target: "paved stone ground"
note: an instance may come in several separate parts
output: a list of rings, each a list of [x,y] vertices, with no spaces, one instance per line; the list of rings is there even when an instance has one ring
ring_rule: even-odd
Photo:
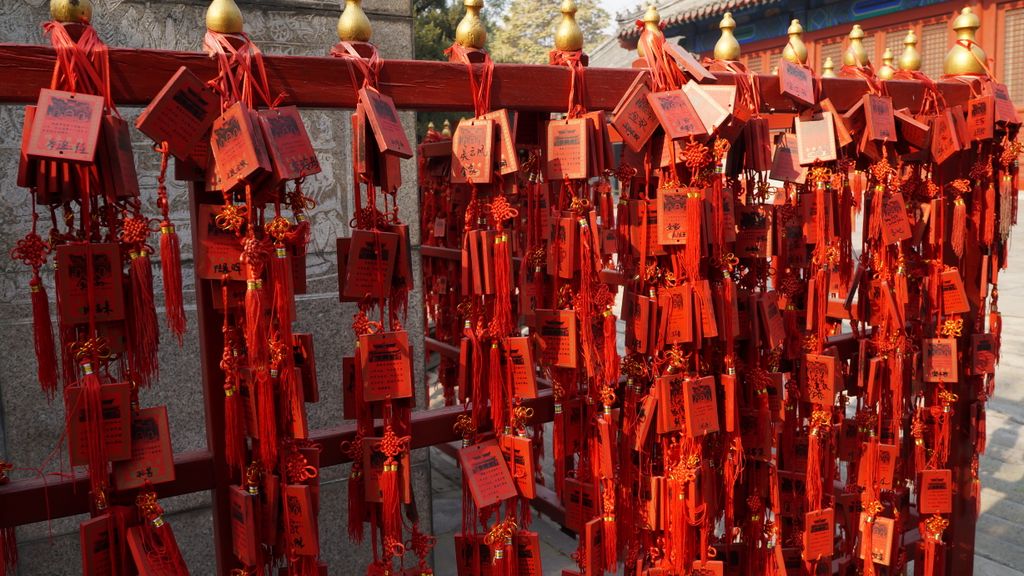
[[[1013,235],[1009,269],[1001,273],[999,305],[1003,316],[1002,357],[997,372],[995,395],[988,401],[987,422],[988,448],[980,461],[980,474],[982,483],[981,512],[977,527],[975,576],[1024,576],[1024,302],[1024,231],[1017,229]],[[438,539],[434,562],[439,574],[447,574],[445,567],[454,567],[453,535],[461,528],[461,501],[460,472],[453,459],[431,448],[432,486],[434,501],[434,532]],[[544,574],[558,576],[563,568],[573,568],[575,563],[569,556],[576,548],[576,541],[550,520],[536,515],[531,529],[540,533]],[[431,402],[440,403],[440,390],[436,388]]]

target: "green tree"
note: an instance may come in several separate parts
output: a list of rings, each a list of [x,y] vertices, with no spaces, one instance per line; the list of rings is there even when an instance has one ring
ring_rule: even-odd
[[[559,2],[550,0],[511,0],[507,11],[500,25],[492,31],[488,44],[488,49],[495,62],[543,64],[548,63],[548,52],[554,48],[554,36],[555,30],[562,16],[559,10]],[[583,33],[585,43],[584,50],[598,46],[607,36],[604,32],[609,22],[610,16],[595,0],[577,0],[578,11],[576,15],[576,19]]]

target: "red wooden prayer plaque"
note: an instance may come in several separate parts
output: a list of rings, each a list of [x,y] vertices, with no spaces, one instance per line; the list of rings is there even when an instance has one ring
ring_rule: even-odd
[[[365,497],[368,502],[382,503],[383,499],[381,476],[384,472],[384,467],[387,457],[381,450],[383,438],[379,437],[368,437],[364,439],[363,460],[364,488]],[[396,458],[399,476],[398,482],[402,502],[407,504],[412,501],[411,477],[411,463],[409,451],[405,450]],[[405,436],[400,439],[405,444],[409,442],[409,437]]]
[[[525,530],[521,530],[516,533],[515,540],[518,576],[542,576],[542,572],[541,555],[539,545],[539,537],[538,533]]]
[[[937,469],[935,470],[924,470],[920,472],[920,478],[918,486],[918,510],[920,514],[950,514],[953,510],[952,472],[948,469]]]
[[[102,126],[103,143],[102,150],[97,156],[98,161],[101,153],[107,168],[105,174],[110,180],[108,194],[112,194],[120,198],[133,198],[139,196],[139,184],[128,124],[118,116],[110,115],[104,115]]]
[[[834,511],[831,507],[826,509],[805,513],[803,541],[804,546],[803,555],[804,559],[811,561],[831,557],[834,552],[834,534],[835,530]]]
[[[408,334],[404,331],[360,335],[359,340],[359,348],[361,376],[363,387],[363,399],[368,402],[381,401],[388,399],[407,398],[412,395]]]
[[[118,490],[127,490],[142,487],[148,483],[154,485],[175,480],[175,473],[166,406],[159,406],[140,410],[133,418],[131,426],[132,455],[130,460],[115,463],[113,468],[115,485]]]
[[[612,115],[611,124],[619,134],[628,148],[636,152],[642,149],[658,126],[658,121],[647,97],[650,91],[646,83],[646,75],[639,75],[616,107]]]
[[[806,400],[818,405],[829,406],[833,405],[838,371],[837,361],[836,357],[817,354],[806,354],[805,358],[804,367]]]
[[[939,382],[954,383],[958,381],[958,371],[957,344],[955,339],[947,338],[939,338],[935,339],[924,339],[922,343],[922,356],[924,372],[923,376],[926,382]]]
[[[547,134],[546,175],[547,180],[559,180],[586,179],[588,175],[588,122],[584,117],[575,119],[553,120],[548,123]]]
[[[834,123],[833,117],[829,114],[819,114],[808,119],[796,118],[795,123],[796,128],[798,161],[800,165],[807,165],[835,160],[837,156]]]
[[[682,88],[704,126],[705,130],[708,134],[714,133],[721,126],[729,120],[731,116],[729,111],[707,92],[704,87],[691,80]]]
[[[877,141],[890,142],[897,142],[897,137],[892,100],[888,97],[871,94],[865,94],[863,98],[865,114],[867,125],[867,133],[870,139]]]
[[[214,161],[214,171],[220,182],[220,189],[230,190],[243,181],[253,182],[261,177],[262,173],[271,169],[261,132],[254,126],[251,110],[239,101],[214,121],[211,136],[211,149]]]
[[[99,96],[46,89],[41,89],[27,151],[29,157],[89,163],[94,161],[99,136],[105,101]]]
[[[313,487],[305,485],[285,485],[282,495],[284,499],[283,506],[284,513],[285,545],[290,555],[307,556],[315,556],[319,554],[318,529],[316,519],[316,509],[313,502]]]
[[[180,159],[188,158],[192,153],[196,145],[207,132],[220,111],[220,98],[213,89],[201,80],[186,67],[182,66],[136,120],[136,127],[144,134],[156,142],[166,142],[172,155]]]
[[[466,447],[459,451],[459,460],[470,489],[474,502],[478,508],[484,508],[516,496],[517,490],[500,449],[495,441],[491,440]]]
[[[894,519],[876,516],[873,523],[866,522],[866,516],[862,511],[860,523],[862,535],[866,535],[869,529],[871,533],[870,552],[871,561],[887,566],[890,566],[894,531]],[[862,536],[861,541],[860,558],[865,559],[865,549],[867,545],[867,539]]]
[[[718,560],[707,560],[709,561],[693,560],[691,575],[694,576],[724,576],[724,565],[722,561]]]
[[[699,437],[719,430],[716,387],[714,376],[706,376],[704,377],[691,377],[686,379],[684,384],[685,424],[690,437]]]
[[[777,139],[771,166],[770,177],[775,180],[803,184],[807,174],[807,168],[801,166],[798,153],[799,143],[796,134],[781,134]]]
[[[465,119],[460,121],[453,138],[452,144],[451,183],[461,183],[488,184],[492,182],[495,153],[495,124],[493,120],[485,119]]]
[[[540,337],[540,354],[541,360],[545,365],[566,368],[575,368],[577,364],[577,321],[575,312],[571,310],[536,310],[537,331]]]
[[[537,398],[536,366],[534,362],[530,339],[526,337],[507,338],[507,355],[509,363],[508,367],[514,396],[524,399]]]
[[[111,461],[122,461],[132,457],[131,431],[131,385],[127,382],[102,385],[100,393],[102,410],[101,434],[107,459]],[[65,388],[65,401],[68,424],[69,450],[71,465],[88,465],[87,443],[89,439],[88,434],[93,433],[87,424],[86,406],[81,400],[81,386],[76,385]]]
[[[683,90],[648,93],[648,100],[654,113],[668,136],[673,139],[687,138],[691,136],[706,136],[708,133],[700,117]]]
[[[781,58],[778,67],[779,84],[781,93],[790,97],[797,102],[809,106],[815,105],[813,74],[808,68]]]
[[[93,318],[97,323],[124,320],[124,299],[121,256],[118,245],[113,243],[91,244],[65,244],[57,247],[57,283],[60,294],[59,307],[62,322],[69,325],[89,323],[90,319],[90,304]]]
[[[274,168],[275,177],[280,180],[292,180],[319,173],[321,168],[315,152],[298,109],[293,106],[259,111],[258,115],[263,133]]]
[[[81,558],[82,556],[82,576],[110,576],[117,573],[114,569],[115,530],[109,512],[82,522],[79,527]]]
[[[532,439],[525,436],[501,435],[499,439],[500,448],[516,487],[522,497],[529,499],[536,497],[534,474],[534,463]]]
[[[393,154],[403,158],[411,158],[414,153],[402,126],[401,120],[391,97],[385,95],[370,87],[365,87],[359,90],[359,98],[364,107],[367,119],[375,135],[378,148],[381,152]]]
[[[395,233],[358,229],[354,229],[350,243],[345,272],[345,282],[342,295],[347,298],[384,297],[389,295],[398,254],[399,235]]]
[[[504,175],[518,172],[520,167],[519,159],[515,144],[517,112],[501,109],[484,114],[479,118],[493,121],[498,132],[499,147],[498,160],[499,172]]]
[[[662,188],[658,190],[657,205],[657,215],[658,225],[657,229],[658,243],[662,245],[681,245],[686,244],[688,228],[687,211],[689,207],[688,193],[691,189],[683,188]],[[699,205],[699,201],[694,200],[693,205]]]
[[[684,373],[661,376],[655,380],[655,387],[658,399],[657,406],[657,434],[665,434],[683,429],[685,421],[685,402],[683,398],[685,392],[684,385],[687,378]]]
[[[232,548],[235,555],[244,565],[252,566],[259,563],[258,548],[259,544],[258,533],[258,524],[255,512],[259,497],[238,486],[233,486],[229,488],[230,510],[232,529]]]

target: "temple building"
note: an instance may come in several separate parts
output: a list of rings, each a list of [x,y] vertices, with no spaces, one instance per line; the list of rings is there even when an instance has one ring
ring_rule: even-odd
[[[847,1],[813,0],[673,0],[656,6],[666,38],[701,56],[711,56],[722,31],[719,26],[728,11],[735,22],[733,33],[742,46],[741,61],[753,72],[768,74],[776,68],[795,18],[803,30],[802,38],[808,52],[807,64],[819,75],[825,73],[831,58],[831,67],[837,71],[841,68],[853,26],[858,24],[863,34],[862,43],[868,59],[877,71],[887,54],[893,55],[892,65],[897,69],[908,42],[915,46],[920,58],[919,70],[934,79],[942,76],[945,57],[958,36],[953,23],[966,4],[958,2],[936,2],[928,0],[869,0]],[[1007,85],[1014,101],[1024,108],[1024,1],[1014,0],[967,4],[980,25],[974,38],[989,57],[987,64],[995,77]],[[617,27],[615,36],[591,52],[591,66],[629,67],[636,58],[636,46],[642,28],[636,24],[644,18],[647,6],[637,6],[634,10],[616,15]]]

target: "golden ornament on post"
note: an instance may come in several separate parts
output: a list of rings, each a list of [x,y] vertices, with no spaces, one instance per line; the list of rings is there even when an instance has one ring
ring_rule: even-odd
[[[50,0],[50,10],[51,18],[55,21],[63,23],[71,23],[90,24],[93,9],[91,0]]]
[[[896,69],[893,67],[894,55],[891,49],[886,48],[882,58],[883,62],[877,73],[878,77],[883,80],[891,80],[895,75]]]
[[[826,57],[822,67],[822,78],[832,78],[836,77],[834,70],[834,63],[831,57]]]
[[[233,0],[213,0],[208,8],[206,12],[206,25],[208,30],[223,34],[238,34],[243,32],[244,26],[244,22],[242,14],[239,8]]]
[[[793,63],[803,65],[807,62],[808,52],[806,46],[801,38],[804,30],[798,19],[793,19],[787,31],[788,37],[788,42],[782,53],[782,57],[786,60]]]
[[[719,26],[721,30],[721,35],[714,48],[714,58],[718,60],[734,61],[739,59],[740,55],[740,45],[733,32],[736,27],[736,23],[732,16],[731,12],[725,12]]]
[[[340,40],[344,42],[369,42],[372,35],[372,28],[369,20],[362,8],[361,3],[362,0],[345,0],[345,7],[337,23],[337,33]]]
[[[487,38],[487,31],[480,17],[480,12],[484,5],[482,0],[464,0],[464,4],[466,12],[456,29],[455,36],[456,43],[465,48],[483,49]]]
[[[441,132],[442,136],[450,138],[452,136],[451,127],[450,121],[446,118],[443,123],[443,127]]]
[[[957,34],[957,42],[952,47],[945,58],[944,67],[944,73],[950,75],[986,75],[984,64],[987,58],[985,53],[975,40],[975,34],[980,25],[980,21],[970,7],[964,7],[957,18],[953,22],[952,26]],[[969,49],[962,44],[970,45]]]
[[[921,61],[921,57],[916,47],[917,38],[912,29],[908,31],[903,42],[905,47],[899,61],[899,69],[907,71],[916,71],[920,69]]]
[[[578,9],[576,3],[572,0],[563,0],[560,5],[561,19],[556,29],[554,41],[556,49],[565,52],[573,52],[582,50],[583,46],[583,33],[576,20],[575,15]]]
[[[844,65],[861,67],[870,65],[870,61],[862,42],[865,36],[865,34],[859,24],[855,24],[848,36],[850,42],[843,59]]]
[[[660,15],[654,4],[649,4],[643,16],[642,20],[644,23],[644,33],[650,33],[656,36],[664,37],[663,33],[660,27]],[[637,52],[639,57],[644,57],[645,53],[642,42],[637,45]]]

